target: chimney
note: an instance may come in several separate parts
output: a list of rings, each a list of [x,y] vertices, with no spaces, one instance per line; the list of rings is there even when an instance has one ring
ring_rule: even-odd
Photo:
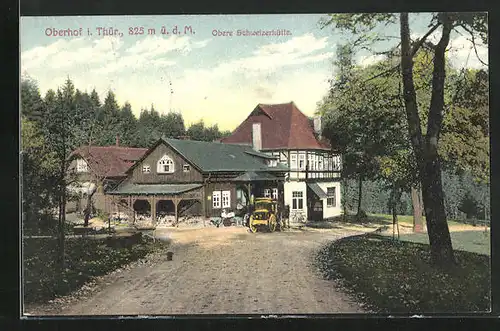
[[[116,138],[116,145],[118,148],[119,144],[119,136],[117,133]]]
[[[261,123],[253,123],[252,128],[252,146],[254,150],[259,151],[262,149],[262,142],[261,127]]]
[[[322,128],[321,117],[320,115],[313,117],[313,121],[314,131],[315,133],[318,137],[318,139],[321,139],[322,133]]]

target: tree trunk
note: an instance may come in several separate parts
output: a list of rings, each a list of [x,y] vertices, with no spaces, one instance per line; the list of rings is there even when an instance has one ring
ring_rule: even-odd
[[[422,206],[421,202],[421,191],[415,187],[411,187],[411,195],[413,210],[413,231],[416,232],[422,232],[423,230]]]
[[[341,189],[342,198],[341,196],[341,198],[343,210],[343,220],[346,221],[348,212],[347,203],[348,185],[348,183],[346,179],[344,178],[342,181],[343,193]]]
[[[62,182],[60,192],[59,202],[58,233],[58,266],[60,269],[60,271],[63,271],[65,267],[65,230],[64,226],[65,224],[66,192],[66,188],[63,180]]]
[[[84,227],[88,227],[88,225],[91,213],[92,213],[92,198],[95,192],[90,193],[92,194],[87,194],[87,201],[85,210],[84,215]]]
[[[362,189],[363,177],[360,173],[358,187],[359,190],[358,195],[357,218],[361,216],[361,211],[362,211],[361,207],[362,197]]]
[[[391,209],[392,209],[393,227],[393,240],[395,240],[395,232],[396,228],[397,218],[396,205],[394,197],[393,199]]]
[[[399,241],[400,236],[399,231],[399,227],[397,211],[397,207],[400,202],[401,198],[402,192],[395,183],[391,192],[390,198],[390,202],[392,214],[393,222],[393,239],[395,239],[395,233],[397,229],[398,239]]]
[[[413,57],[410,42],[410,34],[408,18],[408,13],[400,13],[401,33],[401,62],[403,77],[404,97],[411,142],[416,156],[422,188],[422,193],[431,252],[432,261],[439,265],[447,265],[455,262],[444,206],[441,176],[441,168],[437,152],[437,147],[442,121],[442,111],[444,103],[445,54],[452,26],[449,17],[445,14],[441,16],[443,27],[442,36],[435,50],[431,103],[429,111],[427,131],[424,144],[422,134],[413,79]]]

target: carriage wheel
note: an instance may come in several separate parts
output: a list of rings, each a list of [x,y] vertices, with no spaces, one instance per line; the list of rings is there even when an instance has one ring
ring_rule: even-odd
[[[274,232],[276,229],[276,217],[273,215],[271,215],[268,222],[268,227],[270,232]]]
[[[250,218],[249,223],[249,228],[252,233],[256,233],[257,232],[257,228],[255,224],[253,224],[253,222],[252,218]]]

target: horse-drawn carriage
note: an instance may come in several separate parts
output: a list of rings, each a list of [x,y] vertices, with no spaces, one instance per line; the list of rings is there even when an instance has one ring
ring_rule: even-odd
[[[282,212],[278,206],[278,202],[270,198],[256,198],[251,214],[248,221],[249,230],[254,233],[260,230],[266,230],[270,232],[274,232],[276,230],[280,231],[283,230],[285,225],[283,221]]]

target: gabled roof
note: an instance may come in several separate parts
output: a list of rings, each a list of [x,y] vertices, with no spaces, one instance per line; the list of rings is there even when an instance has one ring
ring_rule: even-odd
[[[262,143],[262,149],[330,149],[329,144],[325,141],[319,141],[316,137],[313,129],[307,116],[302,113],[293,102],[280,104],[258,104],[248,117],[234,131],[230,136],[221,139],[221,143],[236,144],[252,144],[252,127],[253,123],[261,123]]]
[[[280,164],[276,167],[268,167],[264,160],[269,158],[269,155],[255,151],[249,146],[225,144],[217,142],[210,142],[161,138],[141,157],[128,171],[130,171],[134,168],[154,150],[163,143],[169,146],[177,152],[189,162],[202,172],[231,172],[264,171],[269,172],[278,171],[287,171],[288,168]]]
[[[126,176],[126,171],[149,150],[145,148],[134,148],[118,146],[83,146],[72,152],[72,157],[78,156],[85,159],[92,171],[99,176],[104,177],[122,177]]]

